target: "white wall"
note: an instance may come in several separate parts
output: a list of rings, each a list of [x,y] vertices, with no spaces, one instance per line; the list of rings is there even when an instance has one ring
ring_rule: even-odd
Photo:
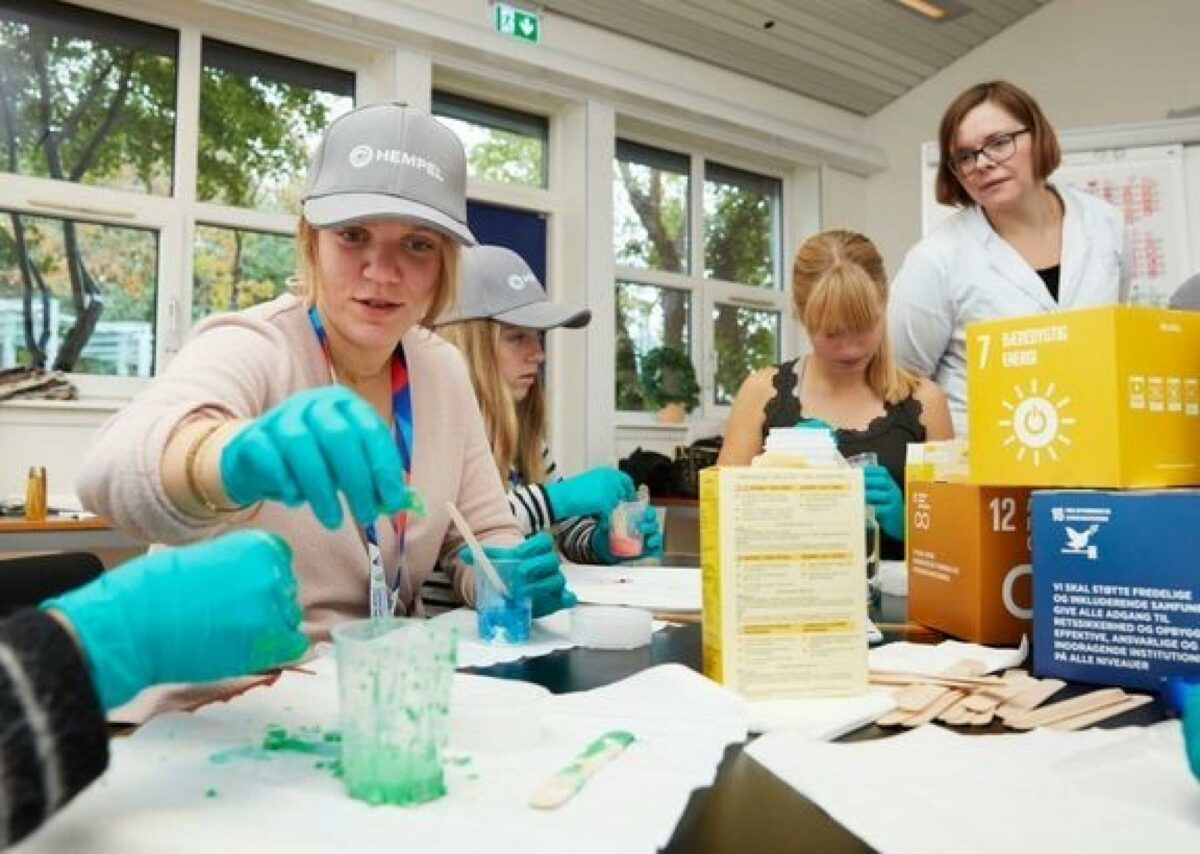
[[[889,168],[867,179],[867,233],[877,242],[893,274],[908,248],[920,238],[920,143],[935,139],[940,116],[951,100],[966,87],[988,79],[1006,78],[1028,90],[1039,102],[1053,124],[1059,129],[1167,119],[1168,111],[1200,106],[1200,2],[1187,0],[1054,0],[889,105],[867,121],[864,140],[885,148]]]

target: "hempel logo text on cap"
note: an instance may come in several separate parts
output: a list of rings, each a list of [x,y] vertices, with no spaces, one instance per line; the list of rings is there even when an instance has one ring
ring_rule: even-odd
[[[529,274],[512,273],[508,278],[508,284],[511,289],[519,291],[522,290],[529,284],[536,281],[535,277]]]
[[[445,179],[440,167],[436,164],[424,158],[399,149],[377,149],[365,144],[354,147],[351,151],[348,158],[350,165],[355,168],[362,168],[373,162],[385,162],[419,170],[424,172],[436,180],[444,183]]]

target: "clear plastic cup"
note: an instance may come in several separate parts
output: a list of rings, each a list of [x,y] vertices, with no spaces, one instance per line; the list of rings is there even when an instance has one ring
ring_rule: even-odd
[[[613,556],[620,558],[631,558],[640,556],[644,549],[644,539],[640,525],[648,506],[648,497],[640,495],[636,500],[619,502],[610,515],[609,548]]]
[[[865,468],[878,465],[878,458],[876,452],[868,452],[855,454],[845,458],[846,464],[852,468]]]
[[[456,662],[457,632],[454,627],[419,619],[387,618],[355,621],[335,626],[332,631],[338,668],[343,781],[351,797],[374,804],[416,804],[438,799],[446,793],[442,759],[448,736],[448,718],[452,679]]]
[[[868,602],[874,604],[879,601],[881,592],[880,565],[881,547],[881,530],[877,520],[874,506],[865,506],[866,537],[865,556]]]
[[[474,570],[475,604],[479,637],[484,642],[498,644],[514,644],[527,642],[530,636],[532,620],[532,606],[529,596],[513,596],[511,580],[516,577],[519,560],[511,558],[491,558],[491,563],[502,580],[510,588],[507,595],[495,587],[489,580],[486,574],[478,569]]]

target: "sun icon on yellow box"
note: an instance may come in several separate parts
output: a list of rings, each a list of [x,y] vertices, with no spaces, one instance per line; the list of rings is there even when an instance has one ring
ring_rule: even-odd
[[[1035,378],[1030,380],[1028,390],[1019,385],[1013,387],[1013,399],[1002,401],[1002,406],[1012,415],[999,421],[998,425],[1010,432],[1003,442],[1004,447],[1014,447],[1018,462],[1024,462],[1028,455],[1035,467],[1040,466],[1044,457],[1054,461],[1058,460],[1057,446],[1070,446],[1069,428],[1077,422],[1066,413],[1071,400],[1068,396],[1054,401],[1055,386],[1052,382],[1044,391],[1039,391],[1038,382]]]

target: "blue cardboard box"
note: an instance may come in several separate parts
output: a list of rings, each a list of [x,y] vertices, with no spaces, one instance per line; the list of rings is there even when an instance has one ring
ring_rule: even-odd
[[[1030,505],[1032,528],[1034,671],[1037,676],[1157,691],[1164,677],[1182,673],[1200,673],[1200,488],[1139,491],[1063,490],[1034,492]]]

